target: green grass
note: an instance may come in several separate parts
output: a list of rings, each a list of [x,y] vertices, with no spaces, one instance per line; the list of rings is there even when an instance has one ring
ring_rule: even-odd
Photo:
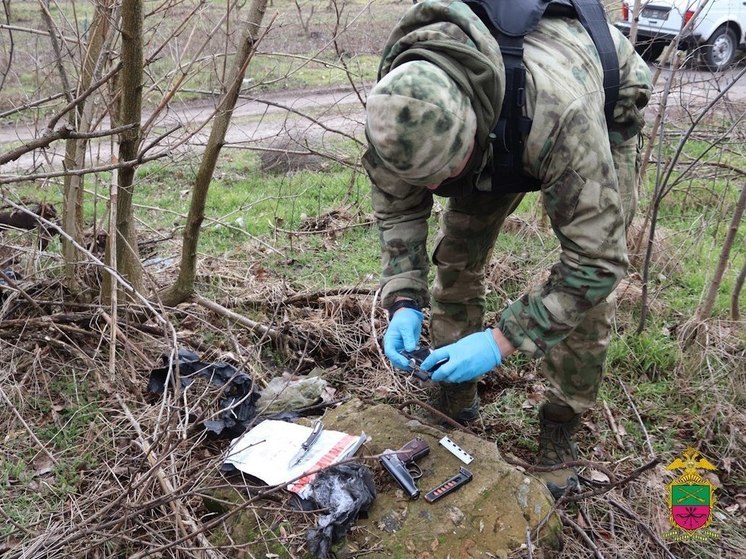
[[[651,379],[659,379],[669,371],[673,370],[680,358],[680,352],[677,344],[670,333],[664,330],[662,326],[652,324],[643,334],[638,334],[633,331],[620,333],[612,339],[607,357],[607,361],[609,370],[624,372],[639,377],[643,375]]]
[[[90,433],[104,424],[102,411],[97,404],[101,399],[99,394],[88,391],[80,376],[71,368],[57,370],[47,389],[38,391],[28,390],[23,401],[17,404],[18,411],[26,418],[35,435],[46,451],[42,451],[25,431],[18,431],[12,446],[3,452],[4,457],[0,462],[0,501],[6,514],[18,524],[28,527],[44,518],[48,512],[62,506],[68,498],[80,494],[85,471],[94,470],[107,455],[107,449],[95,443]],[[0,525],[0,537],[9,536],[15,530],[9,522]],[[54,456],[53,462],[47,456],[47,452]]]

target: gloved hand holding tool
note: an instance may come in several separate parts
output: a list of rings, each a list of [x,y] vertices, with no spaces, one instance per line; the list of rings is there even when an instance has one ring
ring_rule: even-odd
[[[433,381],[455,383],[465,382],[480,377],[501,364],[502,358],[498,345],[493,336],[491,328],[484,331],[471,334],[453,343],[434,350],[430,354],[421,364],[421,368],[426,371],[433,371],[431,378]]]
[[[414,309],[405,307],[399,309],[391,316],[388,328],[384,336],[383,342],[384,346],[384,352],[394,366],[400,369],[407,371],[411,370],[409,364],[409,359],[400,353],[403,351],[414,351],[417,347],[421,332],[424,316],[422,312]]]

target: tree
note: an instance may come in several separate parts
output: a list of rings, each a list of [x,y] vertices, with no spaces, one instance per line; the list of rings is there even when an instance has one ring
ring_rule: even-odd
[[[120,101],[119,105],[118,124],[128,126],[127,130],[120,133],[119,150],[119,162],[131,162],[137,160],[140,143],[140,125],[142,114],[143,70],[143,21],[142,0],[130,0],[122,4],[122,44],[121,57],[122,61]],[[135,290],[140,291],[142,287],[142,272],[133,213],[133,196],[136,165],[132,164],[120,168],[116,174],[116,184],[112,185],[113,192],[110,198],[110,222],[114,222],[114,227],[110,227],[107,246],[107,262],[125,278]],[[111,296],[111,276],[107,274],[104,277],[104,287],[102,295],[106,298]]]
[[[103,0],[96,4],[96,9],[89,31],[89,40],[83,51],[75,99],[66,91],[66,97],[75,108],[68,113],[68,124],[72,129],[84,134],[90,132],[95,119],[93,103],[86,103],[86,98],[81,98],[91,87],[105,65],[106,47],[113,39],[116,27],[110,24],[114,9],[114,0]],[[75,294],[79,291],[77,268],[78,253],[72,241],[82,244],[83,236],[83,209],[84,175],[72,173],[64,176],[63,221],[63,228],[71,238],[64,237],[62,242],[67,284],[69,289]],[[79,170],[85,168],[86,150],[88,138],[67,138],[65,152],[65,170]],[[63,88],[68,83],[62,59],[62,53],[56,39],[56,33],[53,22],[46,5],[42,4],[42,14],[48,26]]]
[[[193,294],[197,260],[197,249],[201,224],[204,219],[205,205],[210,184],[239,93],[246,70],[253,54],[255,45],[259,39],[259,31],[266,7],[267,0],[254,0],[251,6],[245,32],[242,36],[231,73],[225,85],[223,95],[218,110],[194,184],[191,202],[184,233],[179,274],[173,285],[161,293],[162,302],[169,306],[174,306],[188,299]]]
[[[697,309],[695,321],[701,321],[709,318],[712,312],[718,291],[722,283],[725,272],[728,264],[731,251],[742,219],[746,208],[746,187],[741,186],[741,192],[733,214],[732,220],[722,247],[714,275],[709,285],[704,299]],[[735,321],[738,313],[737,300],[737,295],[733,300],[732,308],[736,310],[731,312]]]

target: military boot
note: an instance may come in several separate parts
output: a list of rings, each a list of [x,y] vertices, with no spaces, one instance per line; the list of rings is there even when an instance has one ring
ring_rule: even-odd
[[[449,384],[445,383],[440,386],[440,397],[436,407],[443,413],[454,419],[460,423],[476,420],[479,416],[479,406],[480,402],[477,393],[477,381],[470,381],[463,383]]]
[[[540,437],[537,466],[550,466],[578,460],[577,448],[574,438],[574,434],[580,424],[580,415],[575,413],[569,406],[546,402],[539,409]],[[576,470],[570,467],[547,472],[538,472],[537,475],[543,480],[556,500],[570,487],[577,487],[579,483]]]

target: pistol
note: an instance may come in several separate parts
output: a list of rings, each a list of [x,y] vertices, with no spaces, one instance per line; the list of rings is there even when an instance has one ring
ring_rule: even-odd
[[[418,497],[420,493],[419,489],[415,483],[415,478],[408,467],[414,466],[418,470],[414,473],[418,479],[421,475],[415,461],[429,453],[431,447],[422,438],[417,437],[404,445],[401,449],[397,450],[385,449],[379,460],[383,467],[391,474],[394,479],[411,500]]]
[[[409,365],[412,370],[409,373],[421,381],[429,381],[432,373],[441,365],[447,361],[447,359],[437,362],[431,371],[426,371],[420,368],[421,363],[434,351],[430,347],[425,345],[426,346],[418,346],[414,351],[402,351],[401,354],[409,360]]]

